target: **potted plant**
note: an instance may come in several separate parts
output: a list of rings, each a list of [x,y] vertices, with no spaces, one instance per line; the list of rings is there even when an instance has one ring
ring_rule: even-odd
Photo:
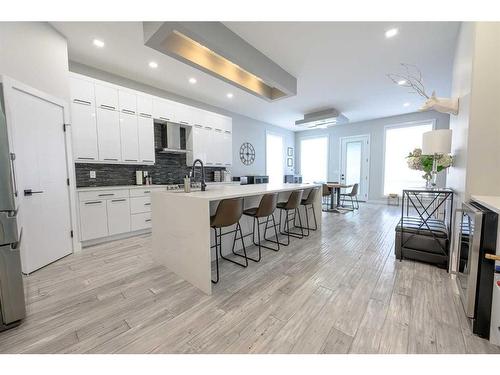
[[[437,168],[437,173],[451,166],[453,161],[453,157],[449,154],[441,155],[423,155],[421,148],[415,148],[407,157],[407,163],[409,168],[415,170],[423,171],[425,173],[421,176],[426,182],[426,188],[430,189],[434,187],[435,183],[433,180],[432,171],[434,158],[436,158]]]

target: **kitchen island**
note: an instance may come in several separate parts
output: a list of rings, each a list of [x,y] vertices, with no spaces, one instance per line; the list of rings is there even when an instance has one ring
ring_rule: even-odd
[[[208,186],[206,191],[180,192],[154,191],[152,195],[152,247],[154,260],[209,295],[212,291],[211,274],[211,262],[215,257],[215,251],[211,252],[211,245],[214,241],[210,225],[210,216],[214,214],[219,202],[224,199],[243,197],[245,209],[258,206],[262,195],[269,193],[279,193],[279,201],[286,201],[293,190],[304,189],[304,199],[311,189],[321,185],[309,184],[258,184],[256,185],[226,185]],[[241,220],[242,229],[244,234],[251,233],[253,219],[243,216]],[[321,194],[317,194],[315,209],[319,231],[321,227]],[[232,236],[225,236],[222,243],[223,253],[231,252],[230,241],[232,244]],[[247,236],[244,243],[249,246],[252,242],[251,236]],[[279,210],[276,210],[275,215],[277,224],[279,219]],[[300,208],[305,226],[304,207]],[[249,266],[257,267],[260,265],[253,263]],[[308,241],[306,238],[296,241]],[[270,257],[274,254],[263,254]],[[286,251],[286,247],[282,247],[282,251]],[[221,283],[225,275],[221,275]],[[312,222],[312,210],[310,216]]]

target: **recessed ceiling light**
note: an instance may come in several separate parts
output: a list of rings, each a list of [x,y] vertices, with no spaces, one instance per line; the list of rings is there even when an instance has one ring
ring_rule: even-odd
[[[189,83],[192,84],[196,84],[197,82],[196,78],[192,77],[190,78],[189,79]]]
[[[408,102],[406,102],[402,105],[405,107],[409,107],[410,105],[410,103]]]
[[[155,69],[159,66],[158,65],[156,62],[152,61],[150,62],[149,63],[149,67]]]
[[[228,97],[229,99],[233,98],[233,94],[231,93],[227,93],[226,97],[227,95],[227,99]]]
[[[399,84],[397,85],[403,85],[407,83],[407,81],[403,79],[401,81],[400,79],[397,83]]]
[[[398,29],[396,28],[392,28],[388,30],[385,33],[385,37],[387,38],[391,38],[397,35],[398,33]]]
[[[99,48],[103,48],[105,44],[103,41],[98,39],[94,39],[93,42],[94,46],[95,46]]]

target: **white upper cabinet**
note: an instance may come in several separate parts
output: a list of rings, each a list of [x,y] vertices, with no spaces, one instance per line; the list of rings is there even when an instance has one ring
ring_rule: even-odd
[[[71,116],[73,147],[73,152],[75,161],[85,162],[86,161],[97,161],[98,159],[97,132],[95,107],[90,104],[85,104],[79,101],[77,102],[73,101],[71,104]]]
[[[72,102],[77,103],[90,105],[94,106],[95,102],[95,93],[94,86],[93,82],[86,81],[82,79],[71,77],[70,80],[70,88],[71,98]]]
[[[138,116],[138,133],[139,155],[139,161],[142,163],[150,164],[155,162],[155,156],[154,133],[154,126],[153,119],[141,116]]]
[[[176,103],[165,99],[153,98],[153,117],[160,120],[164,121],[173,122],[177,122],[176,114],[177,110]]]
[[[134,114],[120,113],[120,129],[121,151],[121,161],[126,162],[138,162],[139,160],[138,130],[138,117]]]
[[[178,123],[185,125],[193,125],[195,122],[196,117],[197,119],[197,109],[180,103],[176,103],[176,105],[175,116]]]
[[[120,140],[121,136],[120,131],[119,112],[99,107],[97,110],[97,130],[98,138],[99,160],[107,162],[115,162],[121,160],[121,142]]]
[[[232,163],[232,119],[228,117],[165,99],[132,90],[76,74],[71,73],[70,78],[72,127],[74,158],[76,162],[136,164],[155,164],[154,119],[181,124],[192,127],[187,133],[187,146],[189,151],[186,160],[189,166],[193,159],[199,158],[208,166],[229,167]]]
[[[119,101],[119,110],[122,112],[130,114],[136,114],[137,110],[137,96],[135,93],[127,91],[121,90],[118,91]]]
[[[119,101],[118,95],[118,91],[116,88],[96,83],[95,86],[95,98],[97,107],[102,108],[113,110],[117,110]]]
[[[153,113],[153,97],[139,94],[137,96],[137,112],[139,116],[148,117],[152,117]]]

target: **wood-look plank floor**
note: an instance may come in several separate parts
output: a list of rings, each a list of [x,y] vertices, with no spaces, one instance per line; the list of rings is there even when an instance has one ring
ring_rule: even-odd
[[[452,283],[445,271],[425,264],[408,261],[396,261],[393,254],[394,228],[400,212],[397,208],[364,203],[359,211],[343,215],[323,213],[323,229],[304,240],[297,239],[278,253],[264,250],[262,262],[242,269],[228,262],[221,261],[221,279],[212,296],[207,296],[169,271],[154,264],[150,254],[151,237],[147,235],[96,246],[65,258],[25,278],[28,316],[20,327],[0,334],[0,353],[500,353],[498,348],[472,334]]]

